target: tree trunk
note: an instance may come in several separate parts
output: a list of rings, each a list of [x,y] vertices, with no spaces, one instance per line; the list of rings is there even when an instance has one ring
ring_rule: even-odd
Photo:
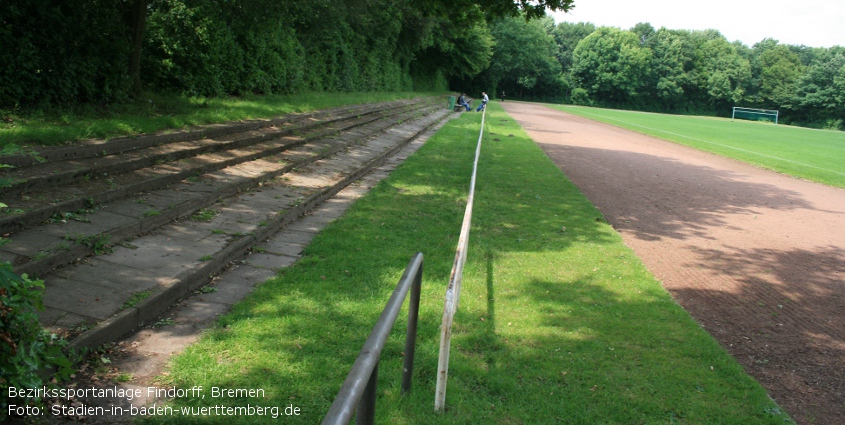
[[[147,0],[134,0],[130,5],[128,24],[132,43],[132,47],[129,64],[129,74],[132,80],[132,92],[135,97],[139,96],[142,90],[142,85],[140,69],[141,53],[143,42],[143,37],[147,12]]]

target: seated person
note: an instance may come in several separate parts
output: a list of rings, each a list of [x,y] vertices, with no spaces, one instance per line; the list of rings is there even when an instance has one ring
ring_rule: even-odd
[[[462,93],[460,97],[458,98],[457,105],[466,107],[466,111],[470,111],[472,109],[471,108],[465,97],[465,93]]]
[[[486,92],[482,92],[482,102],[478,107],[476,110],[476,111],[480,111],[485,108],[485,107],[489,100],[489,98]]]

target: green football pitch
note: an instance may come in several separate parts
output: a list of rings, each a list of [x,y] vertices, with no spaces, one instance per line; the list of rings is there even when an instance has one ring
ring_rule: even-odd
[[[720,155],[736,159],[761,167],[797,177],[845,189],[845,132],[803,128],[762,122],[735,120],[724,118],[674,115],[562,105],[553,106],[563,111]]]

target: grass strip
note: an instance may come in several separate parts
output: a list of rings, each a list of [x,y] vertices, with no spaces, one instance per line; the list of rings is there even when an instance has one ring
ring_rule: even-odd
[[[207,397],[186,397],[174,400],[173,407],[258,406],[298,409],[300,415],[284,417],[285,423],[316,423],[321,421],[413,252],[426,254],[414,384],[411,394],[400,395],[405,322],[402,314],[381,356],[376,422],[393,424],[696,423],[780,424],[792,421],[717,343],[678,306],[598,212],[498,105],[488,105],[488,123],[480,162],[469,257],[454,331],[445,413],[435,414],[433,407],[443,301],[466,200],[480,114],[467,113],[449,123],[392,174],[313,240],[300,260],[260,287],[175,360],[160,385],[188,388],[201,384]],[[188,416],[183,422],[261,423],[267,419],[255,416]],[[264,396],[210,399],[212,387],[264,390]],[[166,417],[148,422],[169,422]]]
[[[554,108],[570,113],[723,156],[736,159],[771,170],[831,186],[845,188],[845,133],[841,131],[811,129],[770,123],[701,116],[686,116],[574,106],[549,105]]]
[[[191,126],[271,117],[296,112],[303,112],[347,105],[385,101],[428,95],[433,93],[395,92],[328,93],[315,92],[292,95],[264,96],[251,95],[242,97],[213,98],[147,93],[135,101],[104,106],[86,105],[19,110],[0,110],[0,148],[9,144],[36,146],[55,145],[77,140],[97,138],[109,138],[185,128]]]

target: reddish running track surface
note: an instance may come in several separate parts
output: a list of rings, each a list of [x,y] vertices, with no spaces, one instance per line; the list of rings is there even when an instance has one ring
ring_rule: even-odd
[[[501,104],[601,212],[676,300],[747,369],[799,423],[845,424],[845,202],[845,190],[801,180],[736,161],[530,103],[510,102]]]

